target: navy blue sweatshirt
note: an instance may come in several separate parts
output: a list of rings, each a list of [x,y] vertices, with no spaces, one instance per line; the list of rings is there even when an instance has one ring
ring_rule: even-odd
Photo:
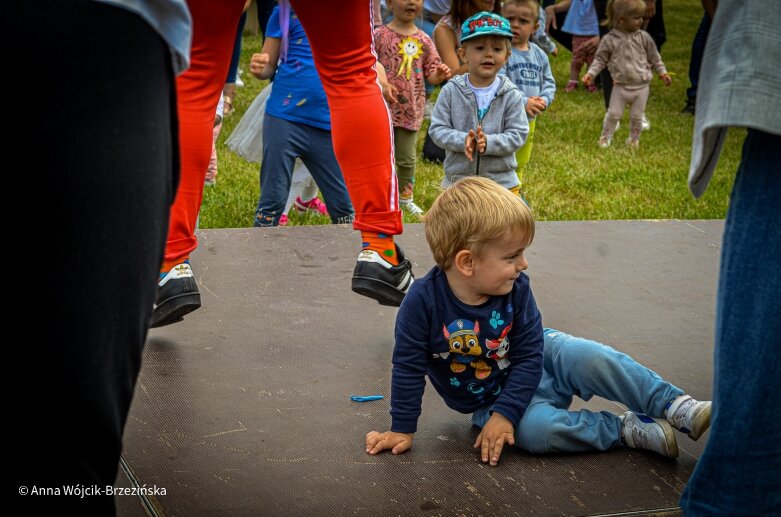
[[[400,307],[396,320],[391,399],[392,432],[415,433],[420,413],[426,375],[449,407],[465,414],[486,407],[505,416],[517,427],[538,385],[542,374],[543,334],[541,319],[526,274],[520,275],[510,293],[504,296],[494,296],[484,303],[476,306],[464,304],[453,294],[441,269],[435,266],[424,278],[415,281]]]

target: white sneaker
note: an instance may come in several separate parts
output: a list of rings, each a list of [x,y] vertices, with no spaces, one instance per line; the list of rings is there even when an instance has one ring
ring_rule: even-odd
[[[681,395],[669,403],[665,411],[666,420],[674,427],[680,431],[687,434],[691,439],[696,440],[709,428],[710,424],[711,409],[712,403],[709,401],[698,401],[687,395]]]
[[[598,142],[598,146],[601,148],[607,148],[611,145],[612,139],[603,136],[602,138],[601,136]]]
[[[622,423],[621,437],[626,447],[649,450],[670,458],[676,458],[679,453],[675,436],[669,423],[664,420],[651,418],[644,414],[629,411],[620,416]]]
[[[417,205],[412,200],[404,201],[400,200],[400,207],[411,215],[419,217],[424,214],[424,210]]]
[[[650,122],[645,113],[644,113],[642,117],[641,128],[642,131],[648,131],[652,128]]]

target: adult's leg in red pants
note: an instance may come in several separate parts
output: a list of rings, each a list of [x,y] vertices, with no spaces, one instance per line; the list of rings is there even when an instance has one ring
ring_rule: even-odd
[[[345,0],[336,8],[329,2],[299,0],[291,3],[306,31],[329,104],[334,150],[343,173],[356,214],[353,228],[393,235],[402,233],[401,213],[398,206],[398,189],[393,167],[392,136],[392,124],[379,84],[375,67],[376,57],[373,51],[371,0]]]
[[[334,150],[342,171],[355,212],[354,229],[361,230],[365,248],[371,232],[384,238],[402,233],[403,229],[398,202],[398,187],[393,165],[392,124],[378,81],[376,69],[376,55],[373,50],[372,20],[371,0],[345,0],[335,10],[330,3],[302,0],[290,1],[306,32],[329,103]],[[353,290],[376,299],[383,304],[398,305],[412,282],[411,265],[397,248],[399,266],[392,266],[376,253],[362,252],[353,277]]]
[[[202,200],[204,180],[210,160],[215,113],[230,62],[237,24],[243,8],[244,0],[189,0],[188,4],[193,20],[193,37],[190,68],[176,79],[180,141],[181,173],[175,202],[171,208],[169,228],[161,279],[151,325],[157,327],[176,322],[184,315],[200,307],[200,296],[189,265],[183,263],[197,246],[195,227]]]

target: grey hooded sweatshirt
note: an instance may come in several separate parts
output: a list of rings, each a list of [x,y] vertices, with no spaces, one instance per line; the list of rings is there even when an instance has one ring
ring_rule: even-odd
[[[502,81],[481,122],[487,143],[485,152],[481,154],[474,152],[473,161],[468,160],[464,152],[466,138],[470,129],[476,130],[478,125],[477,100],[466,80],[468,73],[454,78],[442,88],[433,111],[429,131],[432,140],[446,151],[444,166],[445,176],[441,185],[446,188],[461,178],[472,176],[484,176],[507,188],[519,186],[516,170],[517,165],[515,154],[524,144],[530,131],[522,95],[515,85],[505,76],[499,76]]]

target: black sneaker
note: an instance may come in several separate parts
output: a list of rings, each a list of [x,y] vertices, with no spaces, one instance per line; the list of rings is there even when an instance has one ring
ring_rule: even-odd
[[[687,99],[687,102],[685,106],[682,110],[681,113],[685,113],[693,115],[695,114],[695,110],[696,98],[692,97],[691,97]]]
[[[376,251],[368,250],[363,250],[358,257],[352,280],[352,291],[376,300],[382,305],[399,307],[414,280],[411,270],[412,264],[404,255],[400,247],[396,244],[396,248],[399,264],[395,267],[381,257]]]
[[[158,284],[157,292],[150,323],[150,328],[160,327],[181,321],[183,316],[199,308],[201,304],[199,291],[190,265],[186,263],[181,263],[172,268],[166,276],[162,278]]]

